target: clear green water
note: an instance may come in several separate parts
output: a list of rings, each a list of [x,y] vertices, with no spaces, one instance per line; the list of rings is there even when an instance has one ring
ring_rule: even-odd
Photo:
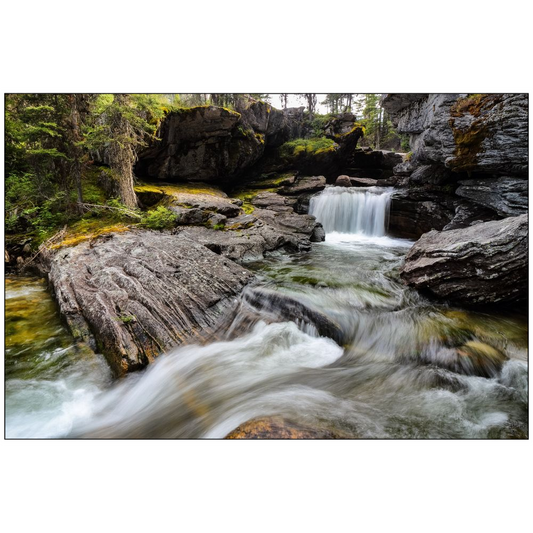
[[[7,438],[52,437],[69,433],[73,420],[90,415],[92,398],[112,381],[106,362],[85,346],[75,344],[65,327],[61,324],[57,310],[43,280],[17,277],[5,279],[5,369],[6,391],[6,434]]]

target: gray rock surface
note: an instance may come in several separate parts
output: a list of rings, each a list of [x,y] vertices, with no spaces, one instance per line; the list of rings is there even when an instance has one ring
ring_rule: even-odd
[[[341,327],[302,295],[295,297],[278,291],[272,290],[262,287],[249,287],[243,293],[243,300],[257,310],[261,312],[261,316],[265,313],[270,313],[282,317],[283,320],[291,320],[297,322],[303,322],[315,326],[320,335],[331,338],[341,345],[348,342],[347,336],[343,331]]]
[[[466,228],[441,232],[433,231],[423,235],[415,244],[407,255],[400,275],[404,282],[418,289],[428,290],[435,297],[452,301],[466,306],[523,301],[527,299],[528,233],[527,214],[496,221],[485,222]]]
[[[453,196],[441,190],[437,191],[429,190],[422,187],[406,189],[399,189],[393,196],[391,204],[389,220],[389,231],[396,236],[413,239],[417,239],[423,234],[433,230],[441,230],[454,219],[456,208],[456,203]]]
[[[252,273],[185,236],[145,231],[133,231],[112,235],[92,243],[85,242],[71,248],[58,250],[51,259],[49,279],[61,312],[76,339],[87,341],[93,348],[104,354],[116,376],[141,368],[152,362],[157,355],[176,345],[190,341],[198,341],[215,328],[217,323],[236,303],[237,297],[245,285],[254,278]]]
[[[453,219],[447,225],[443,227],[443,230],[457,229],[466,227],[495,219],[495,214],[493,210],[484,207],[476,203],[464,200],[466,201],[462,201],[456,202],[455,213]]]
[[[256,163],[263,154],[267,145],[278,146],[301,133],[304,115],[298,109],[278,110],[266,103],[250,99],[241,101],[236,111],[216,106],[202,106],[171,112],[165,119],[161,128],[160,140],[139,154],[139,161],[136,167],[136,175],[165,181],[214,182],[230,182]]]
[[[459,182],[460,186],[456,191],[456,195],[467,198],[473,202],[494,210],[498,215],[505,216],[517,216],[528,211],[528,181],[524,179],[508,177],[502,177],[498,178],[494,178],[471,180],[464,180]]]
[[[202,244],[215,252],[235,261],[242,262],[260,260],[269,252],[280,250],[291,252],[305,252],[311,250],[311,242],[319,242],[325,240],[325,234],[322,227],[313,216],[296,214],[291,208],[275,210],[275,204],[272,208],[264,209],[256,208],[252,215],[248,215],[247,223],[242,225],[243,216],[226,220],[226,231],[213,231],[202,226],[192,226],[175,230],[191,239]],[[283,200],[280,196],[273,193],[264,193],[277,196]]]
[[[410,143],[413,154],[412,161],[418,164],[440,164],[455,172],[480,172],[508,176],[526,176],[528,164],[528,94],[490,94],[478,95],[456,94],[395,94],[384,96],[383,105],[390,115],[399,133],[410,134]]]
[[[358,187],[370,187],[374,186],[381,185],[383,180],[379,180],[368,178],[350,178],[350,180],[351,186]]]
[[[324,189],[326,185],[326,178],[323,176],[302,176],[296,178],[293,184],[282,186],[278,191],[278,193],[284,195],[296,196],[296,195],[312,193],[313,194]]]

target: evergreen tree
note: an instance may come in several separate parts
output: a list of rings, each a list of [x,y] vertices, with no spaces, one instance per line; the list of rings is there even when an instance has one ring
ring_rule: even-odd
[[[134,190],[134,181],[133,168],[137,155],[137,149],[146,145],[147,135],[155,135],[160,121],[164,115],[164,108],[161,104],[161,99],[154,95],[134,95],[121,93],[114,95],[98,95],[95,101],[93,109],[93,122],[86,130],[86,136],[85,145],[91,150],[105,150],[112,170],[114,170],[121,202],[129,208],[136,208],[138,203]]]

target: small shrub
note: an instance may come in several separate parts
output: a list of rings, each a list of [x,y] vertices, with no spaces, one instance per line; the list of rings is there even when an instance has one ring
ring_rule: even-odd
[[[140,225],[147,228],[152,229],[164,229],[174,227],[176,223],[177,219],[176,214],[171,211],[164,206],[160,206],[155,209],[149,211],[144,215]]]

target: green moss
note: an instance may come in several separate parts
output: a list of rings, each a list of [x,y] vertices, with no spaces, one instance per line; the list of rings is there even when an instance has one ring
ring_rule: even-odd
[[[136,321],[136,317],[134,315],[122,314],[116,318],[118,320],[125,324],[131,323]]]
[[[140,225],[147,228],[152,229],[160,229],[171,228],[175,226],[177,221],[177,217],[175,213],[163,206],[158,206],[157,208],[149,211],[145,214],[142,221]]]
[[[224,194],[219,188],[200,182],[196,183],[185,183],[171,184],[167,183],[155,184],[151,184],[139,183],[134,189],[137,194],[147,193],[162,193],[168,196],[175,196],[181,194],[205,194],[213,196],[224,196]]]
[[[83,219],[73,225],[68,229],[66,234],[62,241],[51,246],[51,249],[59,249],[65,247],[75,246],[83,242],[95,239],[105,234],[118,233],[129,231],[130,226],[120,223],[113,223],[112,218],[103,218],[99,219]]]
[[[284,143],[279,149],[279,153],[281,157],[297,157],[303,154],[314,154],[334,151],[338,145],[333,140],[325,137],[316,137],[318,138],[304,139],[297,139]]]
[[[248,202],[243,202],[243,204],[241,207],[243,210],[245,214],[251,214],[255,211],[255,207],[250,203]]]
[[[335,138],[341,140],[356,132],[358,129],[363,135],[367,132],[365,126],[358,123],[354,123],[353,127],[348,132],[341,134],[337,134],[336,133]]]

